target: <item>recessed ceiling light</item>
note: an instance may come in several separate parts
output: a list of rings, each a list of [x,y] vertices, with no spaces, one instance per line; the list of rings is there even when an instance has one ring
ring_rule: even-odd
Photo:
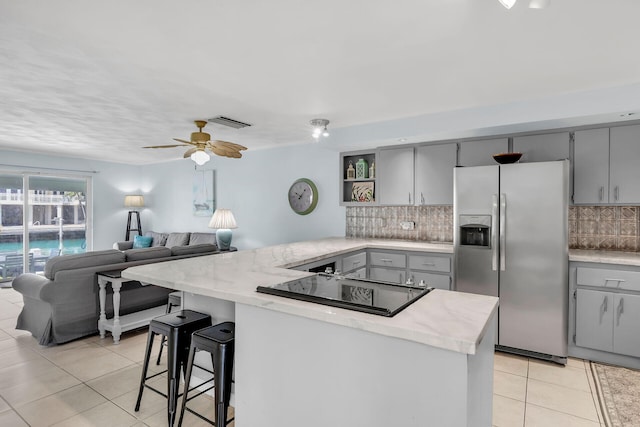
[[[637,113],[631,112],[627,113],[620,114],[620,117],[629,117],[634,115]]]
[[[405,142],[408,140],[405,138],[399,138],[398,141],[401,142]]]

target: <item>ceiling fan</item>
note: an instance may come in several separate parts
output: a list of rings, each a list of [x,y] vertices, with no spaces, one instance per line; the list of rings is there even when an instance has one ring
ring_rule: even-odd
[[[146,146],[142,148],[162,148],[191,147],[184,154],[183,158],[190,158],[199,165],[203,165],[211,158],[206,152],[207,149],[217,155],[232,158],[242,158],[240,151],[248,149],[246,147],[230,142],[219,140],[211,141],[211,135],[202,131],[207,122],[202,120],[195,120],[194,122],[200,131],[191,133],[190,141],[177,138],[172,138],[181,144]]]

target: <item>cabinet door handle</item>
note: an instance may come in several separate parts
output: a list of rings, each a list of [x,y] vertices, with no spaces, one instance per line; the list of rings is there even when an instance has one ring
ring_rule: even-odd
[[[435,263],[427,262],[423,262],[422,265],[425,266],[435,266]]]
[[[425,205],[425,199],[422,191],[421,193],[421,205]]]
[[[620,324],[620,320],[621,314],[622,314],[624,309],[623,307],[623,303],[624,299],[622,298],[620,298],[620,300],[616,312],[617,310],[617,326],[621,325]]]
[[[614,191],[614,195],[615,201],[618,201],[619,199],[619,186],[615,186]]]
[[[602,303],[600,307],[600,323],[601,325],[604,314],[605,313],[607,312],[608,300],[608,296],[605,296]]]
[[[603,196],[604,188],[602,185],[599,190],[599,201],[602,201],[603,200]]]
[[[382,262],[392,262],[392,260],[390,259],[383,258],[379,260]]]
[[[408,202],[409,204],[413,203],[411,201],[412,198],[411,197],[411,192],[409,192],[408,195]]]
[[[610,282],[615,282],[622,283],[626,281],[625,279],[607,278],[604,279],[605,283],[605,285],[606,287],[606,283],[612,281]]]
[[[361,261],[353,261],[352,265],[353,264],[355,266],[359,265]]]

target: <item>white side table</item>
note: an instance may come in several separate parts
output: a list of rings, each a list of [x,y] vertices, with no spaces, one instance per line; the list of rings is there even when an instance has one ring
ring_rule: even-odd
[[[136,312],[126,315],[120,316],[120,290],[122,286],[131,281],[121,277],[122,270],[111,270],[97,273],[97,277],[99,288],[99,293],[100,315],[98,322],[98,327],[101,338],[105,338],[106,330],[112,333],[114,344],[119,344],[121,333],[148,325],[153,318],[165,314],[166,309],[164,305]],[[106,285],[110,282],[113,292],[113,305],[114,315],[112,319],[107,319],[106,314]]]

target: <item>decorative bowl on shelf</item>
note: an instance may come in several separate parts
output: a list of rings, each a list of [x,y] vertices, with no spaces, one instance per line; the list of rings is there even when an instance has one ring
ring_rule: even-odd
[[[508,164],[517,162],[521,157],[522,157],[523,153],[517,152],[514,152],[510,153],[501,153],[493,155],[494,160],[499,163],[502,164]]]

